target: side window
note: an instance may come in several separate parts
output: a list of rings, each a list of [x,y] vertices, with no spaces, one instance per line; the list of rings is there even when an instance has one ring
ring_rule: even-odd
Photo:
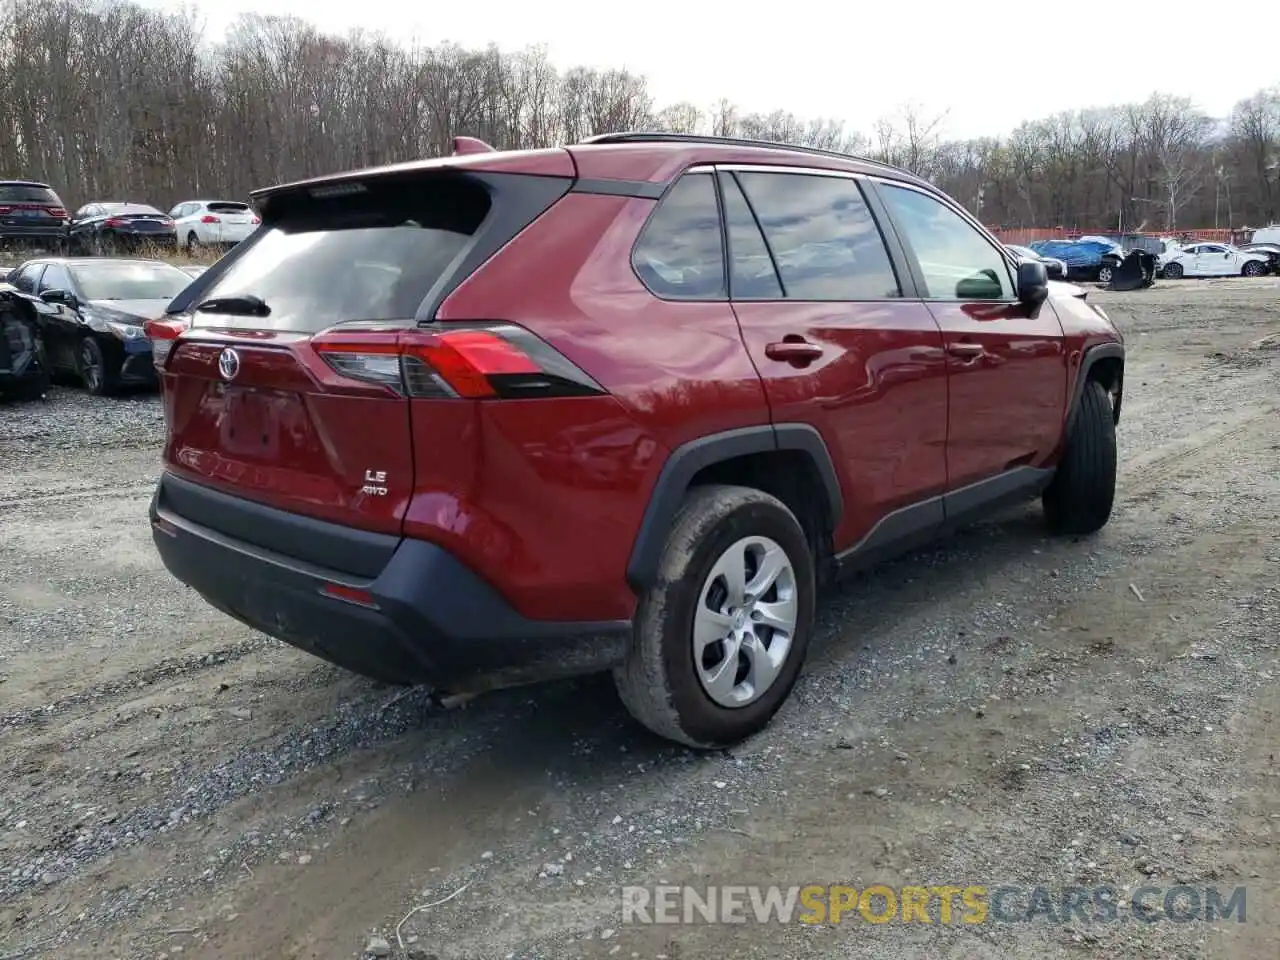
[[[632,263],[640,279],[655,295],[666,299],[687,300],[712,300],[725,298],[724,254],[719,214],[713,180],[709,173],[687,174],[667,192],[645,226],[633,252]]]
[[[729,247],[729,260],[731,267],[731,297],[745,299],[776,299],[784,296],[772,258],[759,227],[733,175],[722,174],[720,178],[721,193]]]
[[[37,280],[44,267],[43,263],[35,263],[25,267],[18,272],[11,282],[15,288],[30,294],[34,294]]]
[[[789,299],[820,301],[868,300],[900,297],[901,291],[882,238],[858,185],[853,179],[806,174],[744,172],[737,177],[759,221],[774,258],[784,291]]]
[[[60,264],[50,264],[39,281],[38,292],[42,293],[46,291],[55,289],[68,291],[72,290],[72,282],[68,271]]]
[[[1007,261],[975,228],[952,209],[938,200],[916,190],[883,184],[880,189],[893,217],[914,252],[924,276],[927,298],[957,300],[1012,300],[1014,293]]]
[[[179,204],[169,211],[168,216],[172,219],[180,219],[186,215],[185,211],[188,204]]]

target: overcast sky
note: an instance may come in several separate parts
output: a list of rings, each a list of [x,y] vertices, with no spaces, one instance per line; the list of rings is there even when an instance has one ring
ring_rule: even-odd
[[[557,66],[623,67],[645,75],[659,106],[683,99],[707,106],[724,95],[749,112],[784,108],[804,117],[832,116],[863,132],[902,102],[916,102],[932,113],[948,112],[944,134],[962,138],[1006,133],[1021,122],[1065,109],[1141,100],[1157,90],[1192,97],[1201,108],[1220,117],[1240,98],[1280,79],[1275,30],[1243,27],[1250,19],[1260,28],[1267,17],[1235,18],[1219,32],[1209,30],[1208,8],[1188,0],[1180,7],[1193,17],[1167,16],[1175,4],[1014,3],[1009,0],[920,0],[888,4],[747,0],[735,4],[661,0],[625,4],[579,0],[493,0],[433,3],[393,0],[204,0],[195,4],[215,40],[240,12],[302,17],[326,31],[342,33],[356,26],[426,43],[453,41],[473,48],[493,43],[507,50],[543,43]],[[149,6],[177,8],[180,0],[142,0]],[[1256,9],[1274,9],[1271,0]]]

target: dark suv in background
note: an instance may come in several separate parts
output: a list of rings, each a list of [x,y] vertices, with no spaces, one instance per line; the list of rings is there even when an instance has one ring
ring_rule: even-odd
[[[338,175],[258,191],[263,227],[190,284],[151,331],[159,339],[168,431],[162,476],[151,509],[154,540],[168,569],[220,609],[260,630],[371,677],[464,693],[544,677],[610,669],[630,711],[659,735],[700,747],[730,744],[764,727],[792,690],[812,635],[817,585],[1022,500],[1041,497],[1051,528],[1076,535],[1098,531],[1112,514],[1124,355],[1120,334],[1078,287],[1048,281],[1044,263],[1018,261],[956,202],[905,171],[848,156],[754,142],[622,133],[559,149],[497,153],[471,141],[449,158]]]
[[[36,246],[58,251],[65,249],[69,220],[67,210],[58,195],[47,184],[31,181],[8,180],[0,182],[0,246]]]

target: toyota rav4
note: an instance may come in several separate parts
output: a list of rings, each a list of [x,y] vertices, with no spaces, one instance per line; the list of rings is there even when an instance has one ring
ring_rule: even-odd
[[[1112,512],[1125,352],[1117,329],[1078,287],[1048,281],[1043,263],[1017,260],[954,200],[902,170],[845,155],[748,141],[640,133],[604,135],[564,148],[504,153],[460,137],[453,156],[313,179],[256,192],[263,227],[193,282],[150,327],[162,372],[168,432],[162,474],[150,511],[154,540],[168,569],[222,611],[259,630],[368,677],[460,694],[562,675],[611,671],[624,703],[657,734],[700,748],[731,744],[763,728],[790,694],[812,638],[817,588],[837,577],[1018,502],[1040,497],[1052,529],[1077,536],[1101,529]]]

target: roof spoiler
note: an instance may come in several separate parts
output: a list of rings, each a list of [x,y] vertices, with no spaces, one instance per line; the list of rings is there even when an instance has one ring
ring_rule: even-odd
[[[458,136],[453,139],[453,156],[482,153],[495,152],[495,148],[480,139],[466,136]]]

